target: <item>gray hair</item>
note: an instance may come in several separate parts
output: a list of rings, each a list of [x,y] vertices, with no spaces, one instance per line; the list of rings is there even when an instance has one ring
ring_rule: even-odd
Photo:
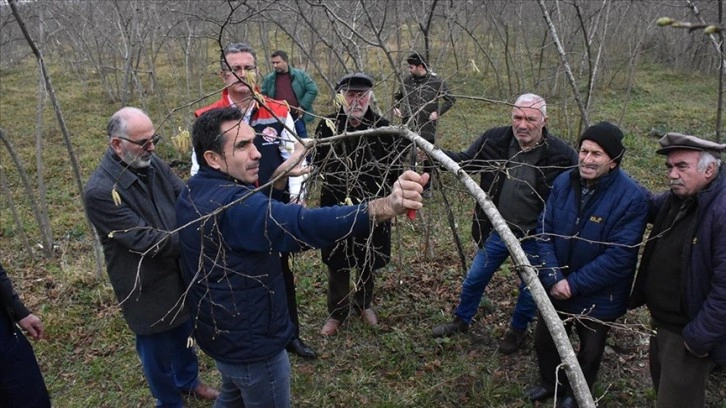
[[[226,61],[226,56],[230,54],[237,53],[248,53],[252,55],[256,62],[257,61],[256,52],[249,44],[242,42],[239,43],[231,43],[224,47],[222,54],[220,58],[220,65],[222,70],[227,70],[229,67]]]
[[[547,111],[546,101],[541,96],[531,93],[527,93],[519,96],[515,102],[513,106],[520,107],[528,107],[538,109],[542,114],[545,118],[547,115],[546,109]]]
[[[130,120],[134,115],[141,114],[148,117],[148,116],[143,110],[133,107],[123,107],[112,115],[107,125],[107,130],[108,138],[119,137],[128,138],[128,124]]]
[[[704,172],[711,163],[715,163],[716,169],[720,168],[722,162],[721,159],[706,151],[700,151],[699,158],[697,166],[697,170],[700,172]]]

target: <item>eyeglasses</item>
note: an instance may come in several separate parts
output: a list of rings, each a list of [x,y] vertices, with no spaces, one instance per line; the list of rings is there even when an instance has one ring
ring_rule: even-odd
[[[161,136],[157,134],[154,134],[151,138],[143,139],[136,141],[120,136],[115,136],[116,138],[124,140],[136,145],[140,146],[143,148],[148,148],[149,143],[153,143],[151,144],[156,145],[161,141]]]
[[[224,71],[228,74],[232,72],[234,72],[239,75],[243,72],[254,72],[257,68],[257,67],[253,65],[249,65],[247,66],[233,66],[225,68]]]

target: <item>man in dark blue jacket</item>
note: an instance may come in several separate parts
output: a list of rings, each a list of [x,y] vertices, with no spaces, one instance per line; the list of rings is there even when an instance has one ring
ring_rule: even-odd
[[[586,129],[579,139],[579,167],[559,175],[555,181],[538,224],[538,250],[541,264],[539,277],[555,308],[564,321],[568,333],[575,328],[580,341],[577,357],[588,385],[592,389],[604,351],[610,323],[626,312],[630,290],[636,268],[638,249],[645,229],[648,205],[646,193],[619,167],[625,151],[622,141],[624,135],[618,127],[607,122],[601,122]],[[550,397],[556,392],[564,395],[556,407],[567,408],[577,406],[564,370],[558,374],[561,362],[557,349],[544,321],[540,317],[535,332],[535,345],[542,383],[526,390],[528,399],[539,401]]]
[[[548,132],[546,101],[536,94],[523,94],[517,98],[512,109],[511,126],[493,128],[486,131],[464,152],[444,151],[447,155],[460,164],[466,172],[479,172],[481,176],[480,186],[491,198],[509,227],[518,238],[532,265],[537,265],[535,241],[532,237],[537,225],[537,218],[544,206],[554,180],[559,174],[578,163],[574,149],[566,143]],[[472,225],[472,236],[480,247],[463,283],[459,302],[452,322],[434,327],[433,335],[437,337],[467,331],[475,315],[486,287],[495,273],[510,255],[508,249],[480,206],[476,204]],[[530,292],[524,282],[520,282],[518,297],[509,328],[498,348],[502,354],[511,354],[523,346],[528,325],[533,320],[537,309]]]
[[[288,310],[281,267],[280,253],[329,245],[349,235],[367,234],[375,223],[383,222],[410,209],[421,209],[423,185],[429,178],[409,171],[398,178],[389,196],[356,205],[308,209],[298,205],[281,203],[256,190],[261,156],[254,143],[255,133],[244,121],[238,108],[213,109],[198,118],[193,127],[192,138],[201,170],[190,179],[177,204],[177,223],[184,228],[178,233],[182,245],[183,273],[188,289],[187,303],[195,316],[195,332],[199,346],[215,360],[222,377],[222,386],[215,407],[290,407],[290,365],[285,348],[295,333]],[[285,166],[303,158],[304,150],[297,148]]]
[[[659,142],[662,147],[656,153],[667,155],[666,164],[671,190],[652,198],[651,215],[655,215],[652,230],[644,250],[631,302],[631,307],[647,304],[657,333],[650,340],[650,371],[657,395],[656,408],[683,407],[703,407],[705,403],[705,388],[708,375],[714,364],[726,365],[726,171],[720,157],[726,146],[692,136],[669,132]]]

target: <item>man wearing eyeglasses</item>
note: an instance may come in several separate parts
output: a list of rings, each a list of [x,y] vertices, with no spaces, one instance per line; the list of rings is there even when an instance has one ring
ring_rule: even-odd
[[[324,183],[321,188],[320,207],[337,206],[343,204],[355,204],[388,194],[390,187],[402,170],[400,159],[402,150],[406,145],[405,141],[389,136],[372,136],[342,139],[331,145],[318,145],[313,162],[324,177]],[[329,315],[320,333],[326,337],[336,333],[351,311],[360,316],[364,324],[375,326],[379,322],[372,306],[375,270],[383,267],[390,261],[391,241],[390,220],[378,224],[370,233],[349,237],[331,246],[324,247],[321,252],[323,261],[328,267],[328,294],[327,303]],[[370,106],[373,96],[373,79],[365,73],[360,72],[342,76],[335,89],[343,96],[344,104],[337,112],[320,121],[316,130],[316,138],[322,138],[344,133],[366,130],[389,125],[389,121],[376,113]],[[351,292],[350,275],[354,269],[356,273],[354,288]]]
[[[184,302],[185,288],[182,281],[180,265],[180,244],[177,234],[168,232],[175,228],[175,202],[184,184],[154,152],[161,137],[155,134],[153,122],[142,110],[126,106],[112,115],[107,127],[109,147],[85,187],[84,197],[89,218],[99,234],[104,250],[108,275],[128,326],[136,334],[136,347],[146,379],[159,407],[182,407],[184,393],[206,400],[214,400],[218,394],[217,390],[202,383],[198,376],[198,365],[195,351],[186,344],[192,332],[192,320]]]
[[[261,154],[258,184],[263,186],[272,179],[275,172],[291,155],[295,139],[289,132],[296,127],[287,106],[282,102],[263,96],[258,101],[254,96],[255,91],[259,92],[257,87],[258,71],[256,63],[256,50],[246,43],[231,43],[224,48],[220,60],[220,76],[225,86],[220,99],[214,103],[199,109],[195,113],[196,118],[210,110],[219,108],[236,107],[243,113],[243,120],[253,128],[256,134],[254,145]],[[282,253],[283,274],[285,278],[289,313],[296,329],[295,335],[288,346],[289,351],[307,359],[315,359],[318,354],[301,340],[299,334],[299,323],[294,276],[289,264],[289,254]],[[287,189],[279,190],[272,185],[266,193],[279,202],[304,204],[304,196],[302,188],[303,176],[288,177]],[[194,151],[192,153],[192,176],[199,170]]]

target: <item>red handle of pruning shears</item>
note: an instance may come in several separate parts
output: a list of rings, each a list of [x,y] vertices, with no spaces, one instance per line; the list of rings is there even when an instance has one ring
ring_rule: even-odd
[[[408,209],[407,211],[407,215],[408,219],[413,221],[416,217],[416,210],[414,209]]]

